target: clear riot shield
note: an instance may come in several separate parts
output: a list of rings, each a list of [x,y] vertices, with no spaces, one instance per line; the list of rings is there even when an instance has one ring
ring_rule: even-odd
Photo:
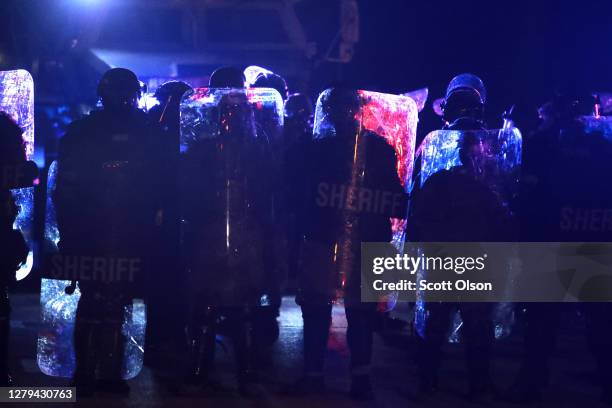
[[[518,128],[500,129],[468,131],[480,141],[485,181],[502,199],[507,204],[513,199],[518,192],[518,184],[522,153],[522,135]],[[466,131],[444,130],[438,130],[428,134],[418,148],[417,155],[421,157],[421,167],[419,185],[423,186],[428,178],[437,172],[461,165],[459,154],[458,142]],[[511,304],[497,304],[494,316],[495,322],[495,337],[500,338],[509,335],[513,320]],[[415,325],[418,333],[422,336],[426,320],[425,305],[421,297],[417,302],[415,309]],[[462,325],[461,317],[457,314],[453,321],[449,341],[454,342],[459,341],[459,331]]]
[[[199,88],[184,97],[181,106],[181,158],[179,181],[181,215],[184,223],[183,252],[188,270],[188,279],[199,307],[210,305],[225,307],[238,307],[261,304],[265,298],[269,276],[265,273],[267,258],[273,245],[273,165],[270,152],[270,142],[281,132],[283,121],[282,101],[277,91],[265,88],[243,89],[229,89]]]
[[[305,169],[309,196],[303,253],[304,271],[299,284],[306,297],[309,293],[318,298],[333,298],[337,289],[350,291],[349,297],[358,297],[359,277],[358,267],[361,242],[377,241],[401,243],[405,231],[406,193],[412,170],[418,110],[414,101],[408,97],[365,91],[353,91],[338,89],[328,89],[319,96],[315,112],[314,139]]]
[[[404,190],[408,191],[410,185],[413,168],[419,108],[413,98],[406,96],[398,96],[368,91],[358,91],[362,101],[362,125],[364,129],[383,138],[394,150],[397,158],[396,169]],[[405,233],[405,220],[401,218],[392,218],[393,241],[397,246],[403,241]]]
[[[424,108],[427,101],[429,95],[429,91],[428,88],[422,88],[416,90],[404,93],[402,95],[409,97],[413,99],[417,105],[419,112],[421,112]]]
[[[32,76],[26,70],[15,70],[13,71],[0,71],[0,110],[12,117],[23,131],[23,137],[25,144],[27,160],[32,160],[34,152],[34,86]],[[13,189],[13,195],[19,208],[19,212],[15,221],[15,227],[21,231],[30,249],[27,261],[17,272],[16,277],[18,281],[25,278],[32,269],[34,257],[33,252],[34,245],[33,234],[33,219],[34,187]]]
[[[77,308],[81,294],[78,284],[74,280],[42,278],[41,283],[41,323],[37,346],[37,362],[40,369],[44,374],[51,376],[69,378],[73,376],[76,364],[74,348],[74,332]],[[133,378],[141,371],[143,363],[146,320],[146,310],[143,302],[137,298],[131,305],[125,307],[124,319],[121,330],[126,338],[122,375],[125,380]],[[48,173],[47,194],[43,248],[43,253],[47,256],[59,253],[58,244],[60,239],[55,206],[53,200],[56,187],[58,164],[55,160],[50,166]]]
[[[158,247],[156,221],[163,192],[169,187],[166,178],[159,172],[161,156],[154,131],[140,122],[126,130],[121,122],[113,122],[112,129],[103,128],[112,117],[103,110],[89,116],[72,129],[72,134],[64,136],[64,155],[49,167],[47,203],[41,289],[41,325],[39,333],[37,357],[39,368],[47,375],[65,377],[77,376],[77,361],[87,375],[97,369],[101,378],[133,378],[140,372],[143,363],[146,316],[142,299],[143,276],[154,270],[152,258],[162,249]],[[94,144],[82,144],[86,138],[80,136],[103,131],[116,133],[99,135]]]

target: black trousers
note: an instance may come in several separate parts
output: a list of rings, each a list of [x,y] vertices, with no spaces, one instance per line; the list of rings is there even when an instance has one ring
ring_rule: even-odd
[[[105,380],[120,380],[122,376],[126,339],[122,332],[122,327],[125,315],[125,308],[133,302],[131,298],[111,287],[102,288],[88,287],[82,284],[80,297],[77,309],[74,336],[76,367],[74,379],[77,384],[91,384],[96,378],[96,370],[99,369],[99,376]]]
[[[274,343],[278,340],[280,333],[280,327],[277,319],[280,311],[280,304],[275,302],[267,306],[262,306],[254,307],[251,312],[251,316],[253,335],[253,348],[256,368],[261,368],[272,364],[272,356]]]
[[[582,305],[582,309],[585,315],[586,323],[587,341],[589,348],[597,363],[597,371],[600,384],[607,393],[612,393],[612,304],[608,303],[586,303]]]
[[[373,333],[376,321],[376,304],[361,304],[357,306],[346,306],[345,311],[348,325],[347,332],[347,342],[349,347],[351,359],[350,363],[352,375],[368,375],[372,356]],[[321,375],[323,371],[324,361],[331,321],[332,306],[302,302],[301,306],[304,325],[304,370],[306,375]]]
[[[442,348],[447,341],[452,314],[456,309],[460,310],[463,323],[462,332],[466,347],[466,356],[469,382],[474,387],[485,383],[489,380],[490,370],[491,348],[494,337],[493,326],[491,315],[493,305],[488,303],[451,303],[431,302],[426,305],[429,314],[425,326],[424,337],[418,343],[417,363],[421,381],[431,381],[436,377],[441,364]]]
[[[524,318],[525,326],[524,341],[521,371],[519,375],[519,380],[531,387],[538,388],[546,386],[550,379],[549,360],[556,346],[556,340],[560,317],[565,306],[559,303],[529,303],[524,306],[526,311]],[[523,305],[518,305],[518,307],[523,307]]]
[[[563,313],[571,312],[574,306],[557,303],[530,303],[526,305],[524,346],[523,359],[520,376],[520,380],[535,388],[541,388],[547,385],[550,379],[549,360],[555,349],[559,326]],[[597,376],[602,387],[608,392],[612,392],[612,304],[592,302],[578,305],[585,317],[587,344],[597,363]]]
[[[147,314],[147,320],[145,348],[165,347],[169,348],[178,344],[184,340],[184,331],[187,323],[185,313],[188,306],[187,297],[183,295],[187,290],[186,274],[185,267],[179,263],[179,244],[180,239],[178,217],[171,217],[176,213],[176,209],[170,208],[165,211],[167,219],[160,230],[155,232],[155,248],[152,252],[156,256],[150,255],[153,260],[149,269],[150,274],[144,284],[146,292]]]

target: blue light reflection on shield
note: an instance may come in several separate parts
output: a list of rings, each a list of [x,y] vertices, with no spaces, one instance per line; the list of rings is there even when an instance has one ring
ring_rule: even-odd
[[[23,131],[27,159],[32,160],[34,152],[34,86],[32,76],[26,70],[14,70],[12,71],[0,71],[0,110],[12,117]],[[29,274],[33,265],[33,204],[34,188],[13,189],[13,195],[19,208],[19,213],[13,227],[20,230],[24,236],[30,249],[26,263],[16,273],[17,280],[21,280]]]
[[[421,162],[420,185],[423,186],[428,178],[439,171],[446,170],[461,164],[459,156],[458,143],[464,131],[439,130],[429,133],[424,139],[420,148],[421,154]],[[473,131],[483,143],[493,146],[493,151],[497,160],[499,174],[508,174],[520,166],[522,154],[522,135],[518,128],[510,128],[506,129],[496,129],[480,131]],[[501,303],[496,306],[495,317],[495,338],[501,338],[507,336],[510,331],[509,315],[513,312],[506,303]],[[418,293],[415,308],[415,326],[418,334],[423,338],[427,317],[427,311],[422,296]],[[458,333],[462,323],[460,316],[456,315],[453,322],[449,338],[449,342],[459,342],[459,337]],[[417,279],[423,279],[423,272],[419,270]]]
[[[78,287],[72,295],[65,294],[65,289],[72,282],[63,280],[41,279],[41,320],[37,348],[37,363],[42,372],[49,376],[70,377],[74,374],[75,366],[74,346],[73,342],[76,311],[80,295]],[[135,300],[131,306],[126,307],[122,331],[126,338],[125,353],[122,372],[123,378],[128,379],[135,377],[140,371],[143,364],[146,321],[146,309],[144,303],[140,300]],[[57,172],[57,162],[53,162],[50,166],[48,176],[44,247],[46,253],[53,253],[58,251],[57,245],[60,239],[55,210],[52,199],[55,187]]]

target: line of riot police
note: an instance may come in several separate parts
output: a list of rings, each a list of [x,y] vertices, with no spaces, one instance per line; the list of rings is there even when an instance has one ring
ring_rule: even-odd
[[[78,306],[74,320],[74,366],[71,380],[82,396],[101,391],[128,394],[127,379],[137,374],[144,350],[145,363],[156,369],[171,370],[182,390],[191,387],[218,388],[213,378],[215,351],[222,333],[233,341],[238,391],[247,394],[259,371],[272,364],[272,348],[279,335],[278,319],[284,282],[295,278],[304,324],[304,376],[289,389],[297,394],[319,393],[324,386],[323,369],[332,305],[342,295],[348,323],[347,338],[351,356],[351,396],[362,401],[374,398],[370,374],[374,335],[381,307],[361,300],[360,243],[409,240],[417,242],[610,241],[609,231],[572,229],[567,209],[612,208],[612,190],[590,181],[594,175],[608,173],[610,145],[600,132],[587,135],[576,98],[557,97],[548,108],[546,122],[526,140],[524,155],[519,131],[488,130],[483,118],[487,96],[483,81],[471,74],[458,75],[449,84],[443,105],[445,127],[423,141],[419,174],[411,180],[418,108],[412,99],[333,87],[320,95],[312,124],[313,107],[304,95],[288,95],[283,79],[266,72],[248,89],[241,71],[223,67],[212,74],[209,87],[194,89],[182,82],[169,82],[155,92],[160,103],[147,114],[136,108],[142,88],[134,72],[116,67],[102,77],[98,89],[103,108],[72,124],[61,142],[51,195],[59,236],[49,261],[64,266],[72,258],[86,258],[103,274],[114,259],[127,259],[137,266],[129,279],[105,280],[69,275],[63,266],[51,268],[54,279],[73,280],[61,296],[72,296],[78,284]],[[435,392],[452,310],[460,310],[467,353],[469,397],[476,400],[492,394],[491,352],[497,306],[489,303],[447,303],[419,302],[417,306],[419,392],[424,398]],[[558,304],[531,304],[526,307],[525,359],[522,374],[507,399],[526,401],[541,398],[560,308]],[[599,362],[599,372],[606,400],[612,400],[612,356],[606,343],[610,330],[608,304],[590,304],[584,308],[591,347]],[[24,261],[27,247],[13,227],[15,209],[9,190],[32,182],[5,184],[4,170],[1,200],[6,203],[1,232],[11,246],[1,262],[5,278]],[[1,375],[9,383],[6,355],[9,307],[5,292],[10,279],[2,280]],[[377,190],[405,199],[412,185],[411,204],[372,207],[355,204]],[[138,297],[147,300],[146,341],[134,334]],[[22,162],[19,151],[2,159],[3,163]],[[328,205],[335,200],[331,192],[342,191],[343,205]],[[10,122],[2,128],[2,144],[10,139]]]
[[[75,368],[59,351],[48,334],[41,342],[46,348],[42,361],[66,365],[66,370],[50,367],[50,374],[70,373],[81,396],[100,391],[128,394],[127,378],[135,376],[142,361],[142,338],[138,337],[138,308],[133,299],[145,297],[148,311],[145,362],[155,368],[177,368],[171,374],[180,381],[178,390],[193,387],[217,388],[212,376],[219,333],[232,340],[236,365],[236,380],[239,391],[246,394],[258,371],[272,363],[272,346],[279,336],[278,320],[283,284],[289,274],[297,277],[300,303],[305,321],[305,377],[294,386],[295,392],[314,392],[323,386],[322,368],[332,307],[339,284],[345,292],[349,324],[348,341],[352,351],[353,397],[366,399],[372,396],[369,372],[376,307],[359,301],[359,242],[392,240],[391,217],[405,218],[405,203],[372,212],[348,205],[337,208],[321,204],[316,195],[322,184],[344,186],[347,203],[362,192],[382,191],[406,196],[397,169],[402,167],[391,144],[383,138],[395,135],[363,131],[367,97],[351,89],[332,89],[321,95],[318,106],[319,131],[312,142],[312,107],[304,95],[288,95],[281,77],[263,73],[251,88],[245,88],[242,72],[224,67],[211,74],[210,87],[194,89],[179,81],[166,84],[156,91],[161,104],[146,114],[136,108],[141,91],[139,81],[130,70],[115,68],[103,75],[98,90],[103,108],[72,124],[62,139],[50,193],[59,237],[50,243],[48,278],[72,281],[64,293],[57,293],[42,305],[67,305],[72,294],[79,296],[74,325]],[[80,258],[87,259],[96,276],[107,276],[114,259],[126,259],[139,267],[126,279],[104,280],[82,275]],[[406,123],[396,140],[413,151],[415,129],[417,108],[408,97],[396,97],[401,102],[412,102],[401,117]],[[50,309],[51,333],[56,312]],[[57,338],[70,329],[57,331]]]

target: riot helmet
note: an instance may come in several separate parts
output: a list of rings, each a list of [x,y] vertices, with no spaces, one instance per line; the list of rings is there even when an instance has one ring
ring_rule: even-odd
[[[162,105],[170,102],[171,97],[173,102],[179,103],[183,95],[188,91],[192,89],[190,85],[182,81],[168,81],[161,85],[155,92],[154,96]]]
[[[447,88],[444,101],[442,107],[444,121],[450,124],[460,119],[467,118],[477,121],[482,121],[484,117],[484,106],[486,102],[486,89],[482,80],[475,75],[468,73],[458,75],[451,80]]]
[[[261,72],[257,77],[255,81],[252,86],[259,88],[271,88],[277,90],[282,97],[283,101],[287,100],[288,96],[288,88],[285,79],[279,75],[274,73],[268,72]]]
[[[307,95],[299,93],[296,93],[289,95],[284,105],[285,111],[285,117],[289,119],[295,119],[300,120],[309,121],[312,116],[313,112],[313,108],[312,103],[310,99]]]
[[[221,67],[214,71],[211,75],[209,79],[209,88],[245,88],[245,77],[242,71],[234,67]]]
[[[356,135],[360,127],[360,116],[361,101],[357,90],[346,88],[333,88],[321,94],[320,104],[322,108],[322,114],[326,116],[328,121],[333,128],[336,136],[341,137],[351,137]]]
[[[103,107],[108,110],[125,111],[136,109],[138,105],[138,100],[141,94],[141,85],[135,73],[125,68],[114,68],[107,71],[100,80],[97,91],[102,103]]]

